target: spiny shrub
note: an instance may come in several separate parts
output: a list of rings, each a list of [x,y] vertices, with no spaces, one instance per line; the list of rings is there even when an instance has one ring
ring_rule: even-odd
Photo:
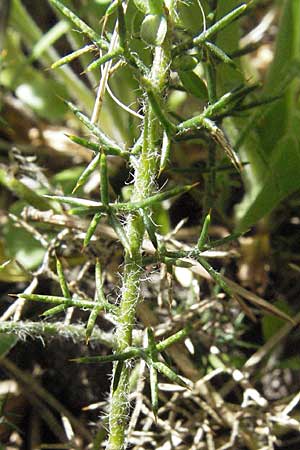
[[[115,0],[109,4],[104,17],[102,33],[85,23],[77,13],[60,0],[49,1],[87,40],[82,47],[51,64],[54,71],[87,54],[95,54],[95,59],[85,68],[86,74],[101,73],[92,115],[82,110],[82,106],[66,101],[67,107],[81,123],[89,138],[69,134],[69,140],[91,151],[92,159],[78,179],[71,195],[48,195],[43,198],[59,211],[58,204],[71,206],[67,213],[87,217],[90,221],[83,240],[83,248],[95,246],[95,232],[100,221],[107,221],[123,248],[123,262],[120,268],[121,279],[120,300],[116,301],[106,298],[103,282],[101,253],[96,251],[94,300],[73,295],[65,276],[60,259],[56,259],[56,269],[62,292],[61,296],[25,293],[19,295],[20,299],[48,303],[50,307],[43,316],[53,316],[72,307],[90,311],[86,325],[86,342],[92,338],[97,318],[103,312],[113,318],[115,325],[112,355],[79,358],[75,361],[82,363],[100,363],[113,362],[113,373],[109,401],[107,450],[125,450],[129,411],[130,376],[133,370],[131,360],[143,360],[148,368],[152,409],[156,417],[158,409],[158,374],[189,390],[191,384],[176,373],[165,357],[165,351],[175,343],[186,338],[193,331],[193,322],[189,323],[164,340],[157,342],[150,326],[146,331],[146,343],[142,345],[133,341],[137,304],[142,301],[141,284],[147,270],[164,265],[171,278],[174,267],[189,267],[199,263],[228,297],[234,295],[234,288],[211,266],[204,253],[236,238],[236,233],[222,240],[208,242],[208,233],[216,192],[216,177],[222,166],[217,162],[224,159],[237,172],[243,171],[243,165],[222,128],[222,120],[248,108],[245,100],[257,86],[242,82],[226,91],[219,75],[219,67],[237,74],[237,80],[242,79],[238,61],[224,51],[217,36],[247,13],[252,2],[240,4],[225,13],[222,1],[182,2],[175,0],[136,0],[129,2]],[[202,200],[203,206],[202,228],[197,244],[189,250],[169,248],[162,234],[154,212],[164,202],[191,191],[201,196],[197,181],[180,186],[161,187],[162,181],[166,179],[173,148],[181,142],[197,139],[207,148],[206,185]],[[105,93],[109,88],[108,82],[114,71],[125,67],[137,84],[136,105],[140,105],[137,111],[121,105],[136,126],[133,142],[121,142],[104,132],[99,119]],[[108,160],[112,156],[123,158],[130,171],[130,197],[126,201],[112,199]],[[202,110],[187,118],[169,111],[169,102],[173,93],[182,91],[197,99]],[[100,175],[100,195],[98,200],[76,197],[75,192],[84,185],[96,170]],[[182,9],[190,9],[198,14],[199,32],[195,34],[188,29],[181,16]],[[113,25],[109,34],[105,28],[108,22]]]

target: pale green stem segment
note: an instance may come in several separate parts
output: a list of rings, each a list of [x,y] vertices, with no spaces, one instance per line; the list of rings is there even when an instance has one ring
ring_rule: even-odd
[[[106,153],[108,155],[112,155],[119,156],[127,160],[128,160],[130,155],[127,151],[121,149],[111,148],[102,148],[100,145],[88,140],[77,136],[71,135],[66,134],[66,135],[71,141],[75,143],[91,150],[96,153],[102,151]]]
[[[83,55],[94,50],[95,50],[95,46],[92,43],[91,45],[87,45],[63,57],[58,60],[51,65],[51,69],[55,69],[69,63]]]
[[[105,178],[105,154],[103,158],[104,164],[101,165],[101,173],[103,176],[101,177],[101,196],[105,198],[100,202],[79,198],[64,196],[54,196],[44,195],[44,197],[64,203],[72,205],[72,206],[86,208],[87,212],[102,211],[110,212],[125,211],[131,212],[153,206],[156,203],[160,203],[163,201],[187,192],[197,186],[200,183],[196,183],[192,185],[182,186],[176,187],[158,194],[149,197],[139,201],[123,203],[122,202],[114,203],[108,203],[108,181],[106,176]],[[80,179],[90,171],[89,166],[80,177]],[[90,164],[94,164],[94,160]]]
[[[63,270],[63,267],[61,262],[60,259],[56,258],[57,275],[58,275],[60,285],[62,293],[65,298],[67,298],[71,299],[71,296],[67,283]]]
[[[129,214],[126,230],[130,248],[125,248],[125,259],[122,295],[119,310],[118,321],[115,338],[115,352],[120,353],[132,345],[132,331],[135,320],[135,313],[140,294],[140,284],[142,260],[141,248],[145,230],[143,219],[139,211],[134,211]],[[131,202],[142,202],[154,193],[155,183],[159,170],[160,153],[157,148],[157,142],[162,139],[163,131],[158,122],[157,117],[149,101],[145,108],[142,149],[135,172],[135,180]],[[128,410],[129,376],[130,369],[126,361],[122,366],[121,373],[116,373],[118,367],[115,362],[114,375],[118,377],[118,383],[112,382],[109,419],[109,438],[106,450],[124,450],[126,446],[126,433]],[[150,76],[152,85],[158,98],[163,98],[166,84],[169,75],[170,57],[168,36],[162,45],[155,48],[153,63]]]
[[[67,306],[63,304],[56,306],[47,310],[48,311],[43,312],[42,315],[44,317],[48,317],[53,316],[60,313],[66,311],[64,310],[68,309],[68,306]]]
[[[43,338],[43,340],[53,340],[53,338],[58,339],[62,341],[66,341],[70,340],[74,343],[84,343],[86,339],[86,333],[85,326],[80,324],[67,324],[60,322],[46,322],[48,321],[33,322],[25,320],[27,321],[8,321],[0,322],[0,333],[7,333],[16,335],[19,339],[23,341],[28,338]],[[96,326],[93,331],[93,335],[91,340],[95,343],[100,343],[110,348],[112,347],[112,334],[105,332]]]
[[[76,307],[84,309],[93,309],[95,305],[93,301],[77,299],[72,299],[64,297],[46,295],[30,294],[24,294],[22,293],[17,296],[26,300],[34,301],[59,305],[63,305],[67,307]]]
[[[65,101],[66,104],[69,108],[79,120],[80,121],[93,133],[95,137],[97,137],[99,141],[106,149],[111,150],[118,152],[122,151],[122,150],[117,143],[116,143],[110,138],[101,130],[84,114],[73,104],[71,102]]]
[[[207,240],[208,232],[211,220],[211,215],[209,212],[205,218],[204,222],[200,235],[199,239],[197,243],[197,247],[199,251],[202,251],[205,245]]]
[[[118,48],[114,50],[105,54],[105,55],[99,58],[94,61],[86,68],[86,72],[87,72],[98,69],[104,64],[109,61],[113,59],[122,55],[123,54],[123,50],[122,48]]]
[[[103,213],[101,212],[99,212],[95,214],[89,226],[84,239],[83,247],[86,247],[89,243],[94,234],[99,223],[103,215]]]

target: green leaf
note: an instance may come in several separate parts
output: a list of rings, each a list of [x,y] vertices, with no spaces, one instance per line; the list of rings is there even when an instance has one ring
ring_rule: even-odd
[[[91,312],[88,319],[86,329],[86,343],[89,343],[91,337],[93,332],[94,326],[95,328],[96,321],[100,312],[103,308],[103,306],[99,304],[96,304],[94,308]]]
[[[17,87],[16,92],[17,97],[21,100],[41,117],[51,120],[56,120],[63,117],[62,116],[66,113],[67,109],[63,102],[58,100],[58,96],[62,97],[67,95],[65,89],[58,83],[54,80],[50,79],[46,79],[38,73],[35,73],[31,80],[26,81],[22,83]]]
[[[114,373],[113,376],[113,380],[112,391],[114,392],[117,390],[121,376],[123,368],[124,362],[125,361],[118,361],[115,367]]]
[[[183,50],[204,44],[208,40],[217,34],[230,25],[246,12],[247,7],[249,6],[244,3],[239,6],[229,11],[228,14],[223,15],[219,20],[215,21],[212,25],[197,36],[181,44],[177,45],[174,50],[174,54],[179,55]],[[231,5],[232,1],[228,1],[224,2],[220,2],[220,4]],[[234,4],[236,4],[236,0],[232,0]]]
[[[7,242],[3,239],[4,240],[0,240],[0,282],[9,283],[23,282],[31,279],[31,275],[24,270],[22,270],[17,263],[13,260],[9,259],[7,254],[8,252],[7,246]]]
[[[21,38],[30,52],[36,43],[37,44],[43,36],[43,32],[37,25],[28,13],[21,0],[14,0],[12,3],[11,18],[11,27],[14,29],[11,34],[14,38],[16,36]],[[70,96],[88,109],[92,107],[94,101],[93,94],[84,82],[68,67],[63,67],[58,69],[55,75],[63,84],[68,90]],[[49,68],[53,62],[60,58],[54,47],[46,48],[46,49],[39,59],[39,65],[45,68]],[[11,52],[8,48],[8,56],[11,56],[12,65],[16,65],[16,60],[20,58],[20,54],[24,55],[19,43],[17,52]],[[22,75],[21,70],[19,75]],[[0,79],[2,74],[1,72]]]
[[[218,60],[226,64],[228,64],[234,67],[235,67],[235,63],[222,49],[210,42],[206,42],[205,46]]]
[[[63,203],[69,204],[75,207],[90,208],[96,208],[100,209],[104,206],[101,202],[97,202],[92,200],[88,200],[83,198],[78,198],[67,196],[66,196],[44,195],[44,197]]]
[[[197,59],[194,56],[186,54],[188,55],[181,55],[176,57],[171,65],[175,68],[173,69],[184,72],[187,71],[192,71],[196,67],[198,63]]]
[[[38,194],[35,190],[30,188],[24,183],[14,176],[13,172],[9,170],[7,166],[0,165],[0,185],[2,185],[9,190],[15,195],[26,202],[28,204],[33,206],[38,209],[42,210],[46,210],[51,209],[50,203],[44,198]]]
[[[287,368],[292,370],[299,371],[300,367],[300,357],[298,356],[295,356],[285,359],[278,364],[279,367],[282,368]]]
[[[152,218],[151,217],[151,213],[149,213],[149,211],[142,209],[141,208],[140,212],[142,216],[146,231],[147,231],[150,241],[151,239],[152,244],[156,250],[158,247],[158,242],[156,234],[156,226],[154,223]]]
[[[65,193],[70,193],[72,190],[74,186],[74,181],[80,177],[85,168],[85,166],[73,166],[71,167],[63,170],[55,174],[51,179],[51,182],[55,185],[53,186],[58,186],[60,190]]]
[[[262,330],[263,332],[264,342],[267,342],[274,335],[286,324],[285,320],[279,317],[271,315],[265,315],[262,320]],[[291,316],[293,316],[291,309],[288,304],[285,300],[281,299],[281,300],[276,301],[274,305],[275,306],[285,313]]]
[[[23,53],[19,36],[15,33],[10,32],[8,36],[7,41],[7,55],[5,67],[0,71],[0,83],[10,89],[15,91],[16,96],[40,116],[49,120],[57,120],[61,119],[67,110],[66,106],[60,101],[58,101],[58,96],[67,97],[67,90],[62,83],[48,77],[46,72],[37,69],[30,65],[30,61],[31,55],[28,59]]]
[[[109,182],[108,178],[107,161],[107,157],[105,153],[103,153],[105,152],[101,153],[100,162],[100,188],[101,200],[104,205],[108,205],[109,201]]]
[[[300,3],[296,0],[285,1],[285,6],[283,11],[276,43],[275,55],[268,74],[266,86],[264,90],[266,96],[270,95],[274,95],[274,92],[278,92],[278,86],[281,86],[283,81],[289,73],[294,64],[294,60],[300,58],[300,33],[299,29],[300,15]],[[291,83],[287,84],[280,89],[285,91],[284,95],[280,101],[274,103],[272,107],[268,109],[268,114],[258,125],[258,132],[264,152],[271,156],[274,147],[279,139],[288,132],[293,115],[296,109],[298,109],[296,102],[296,97],[299,85],[298,80]],[[272,133],[268,132],[272,126]],[[299,75],[299,66],[297,70]]]
[[[256,195],[251,202],[246,202],[246,207],[243,211],[241,204],[239,211],[241,218],[238,224],[238,230],[244,230],[272,211],[275,206],[281,201],[296,190],[300,188],[300,152],[299,141],[295,135],[285,135],[278,143],[273,151],[272,158],[266,171],[265,179],[261,181],[261,186]]]
[[[31,270],[36,269],[41,262],[45,253],[45,250],[37,240],[26,230],[16,226],[13,220],[8,220],[3,229],[3,236],[5,243],[5,249],[9,258],[12,258],[20,263],[24,269]],[[14,212],[22,205],[23,206],[23,202],[17,202],[14,206]]]
[[[61,20],[54,25],[48,32],[44,34],[41,38],[34,46],[30,55],[30,61],[34,61],[39,59],[44,52],[48,49],[65,34],[69,31],[70,27],[69,23],[64,20]]]
[[[238,140],[243,142],[241,149],[244,159],[250,162],[250,166],[245,170],[246,196],[237,210],[237,217],[239,221],[238,228],[243,229],[254,223],[269,213],[284,199],[300,187],[299,178],[300,157],[299,152],[299,105],[297,101],[299,82],[296,78],[299,74],[300,42],[300,33],[298,24],[300,20],[300,3],[296,0],[285,1],[276,44],[275,56],[267,77],[267,82],[263,93],[265,97],[281,94],[281,98],[269,106],[263,107],[260,113],[254,114],[250,119],[242,133],[243,139]]]
[[[140,357],[144,356],[142,349],[130,347],[129,347],[124,351],[120,353],[115,353],[107,355],[82,357],[74,359],[72,361],[80,363],[104,363],[118,361],[124,361],[128,359]]]
[[[191,71],[179,70],[178,73],[181,82],[183,86],[186,90],[189,93],[200,99],[201,101],[206,102],[208,98],[208,95],[206,86],[204,82],[195,72]]]
[[[19,339],[15,336],[11,334],[9,334],[1,333],[0,338],[0,360],[3,356],[4,358],[8,352],[14,347],[18,340]]]
[[[219,90],[219,94],[222,94],[235,88],[239,84],[243,83],[243,77],[241,72],[239,72],[228,64],[223,62],[217,66],[217,83]],[[227,54],[230,54],[239,48],[239,41],[241,33],[240,21],[235,21],[229,26],[223,29],[218,35],[215,44],[223,51]],[[239,4],[239,0],[218,1],[217,12],[217,18],[220,19],[226,14],[228,14]],[[208,43],[210,50],[212,49]]]

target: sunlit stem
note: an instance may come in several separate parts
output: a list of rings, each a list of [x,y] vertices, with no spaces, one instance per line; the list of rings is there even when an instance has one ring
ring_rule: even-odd
[[[142,261],[141,246],[145,230],[143,219],[139,211],[135,211],[128,215],[126,232],[131,249],[125,249],[125,256],[122,297],[119,309],[118,321],[115,338],[115,352],[121,353],[132,344],[132,331],[135,320],[135,313],[140,294],[140,285]],[[145,111],[142,148],[139,160],[135,172],[135,180],[131,202],[137,202],[142,201],[150,196],[155,191],[155,183],[159,170],[159,160],[160,152],[157,148],[157,142],[162,138],[163,130],[159,124],[149,100],[145,107]],[[122,450],[126,448],[126,433],[128,409],[129,374],[130,370],[128,364],[124,362],[121,372],[117,374],[117,364],[114,368],[114,377],[118,376],[118,383],[112,382],[109,421],[109,439],[106,450]],[[156,95],[162,98],[168,78],[170,57],[168,40],[166,39],[162,47],[156,47],[151,72],[151,79]]]

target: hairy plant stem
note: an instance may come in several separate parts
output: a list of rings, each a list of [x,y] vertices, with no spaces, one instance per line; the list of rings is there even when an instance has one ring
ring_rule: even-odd
[[[86,341],[86,331],[84,325],[76,324],[67,324],[59,322],[50,322],[42,321],[38,322],[26,321],[0,321],[0,333],[6,333],[13,334],[21,340],[34,339],[32,338],[39,339],[44,342],[51,339],[70,340],[73,342],[78,344]],[[96,326],[93,330],[93,335],[91,341],[92,344],[102,344],[111,349],[112,343],[112,335],[103,331]]]
[[[132,344],[132,331],[135,320],[136,307],[140,296],[140,287],[142,271],[142,245],[145,229],[142,217],[139,212],[132,212],[128,218],[126,233],[131,247],[125,250],[125,260],[121,302],[120,302],[114,348],[115,352],[122,352]],[[159,170],[159,151],[156,144],[162,137],[163,131],[158,122],[150,104],[146,98],[143,134],[143,142],[141,154],[135,169],[135,179],[131,201],[140,201],[148,198],[155,191],[155,183]],[[126,448],[126,433],[128,409],[129,378],[130,368],[125,361],[120,374],[120,364],[115,364],[112,384],[109,420],[109,428],[110,434],[106,450],[121,450]],[[163,97],[168,78],[170,57],[168,38],[161,48],[156,46],[151,73],[151,81],[157,95]]]

